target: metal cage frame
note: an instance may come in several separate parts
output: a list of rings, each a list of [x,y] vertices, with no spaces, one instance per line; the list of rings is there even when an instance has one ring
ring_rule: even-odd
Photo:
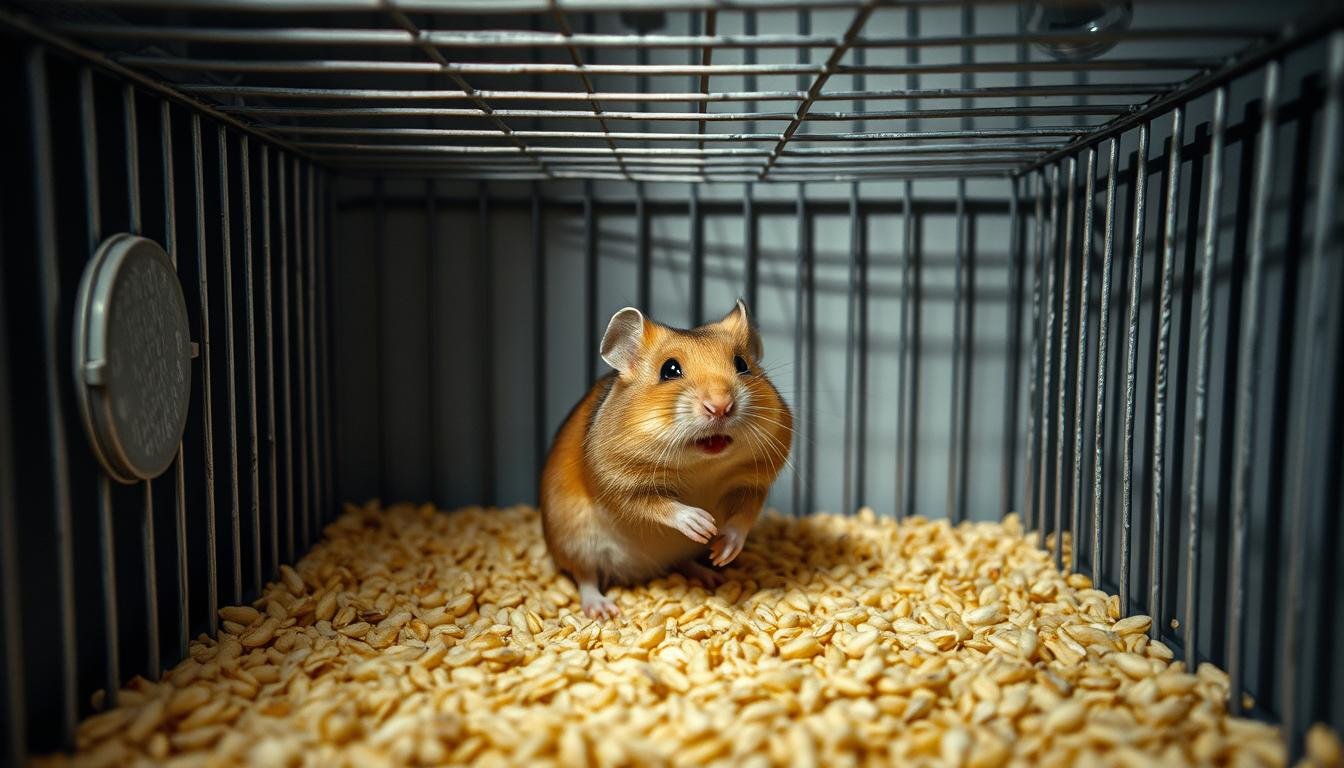
[[[74,518],[71,421],[61,335],[69,237],[58,230],[51,62],[75,72],[83,235],[75,250],[94,252],[103,235],[108,157],[95,126],[120,123],[126,231],[162,233],[166,251],[198,284],[188,295],[200,342],[198,403],[170,479],[147,481],[132,501],[97,474],[95,498],[104,688],[112,698],[122,680],[121,606],[142,599],[144,674],[185,655],[192,630],[215,631],[220,588],[239,602],[306,547],[336,513],[331,264],[335,177],[375,178],[374,196],[338,205],[373,208],[379,233],[385,225],[384,179],[424,179],[427,217],[439,206],[471,207],[489,232],[488,182],[530,181],[529,210],[535,274],[547,272],[542,219],[557,204],[579,213],[584,233],[585,332],[596,339],[599,199],[593,182],[628,181],[637,228],[637,296],[647,306],[651,276],[647,182],[689,183],[691,317],[703,316],[703,213],[723,204],[700,199],[699,183],[742,183],[745,243],[744,294],[753,306],[759,289],[756,219],[764,209],[797,213],[793,388],[815,380],[816,282],[808,228],[818,207],[845,212],[850,222],[845,314],[844,510],[864,503],[869,313],[863,218],[876,207],[903,217],[895,515],[914,514],[921,295],[912,238],[916,182],[955,179],[955,306],[947,516],[966,521],[974,255],[965,240],[969,179],[1002,182],[1010,225],[1008,402],[1019,402],[1019,371],[1025,366],[1028,408],[1003,413],[1002,514],[1017,510],[1060,566],[1115,585],[1124,607],[1165,616],[1184,587],[1179,630],[1154,621],[1151,632],[1200,662],[1200,607],[1214,604],[1227,625],[1222,653],[1232,678],[1231,710],[1279,720],[1294,744],[1312,718],[1343,715],[1337,696],[1303,668],[1327,657],[1326,626],[1344,638],[1321,579],[1334,502],[1330,460],[1342,451],[1328,428],[1341,417],[1341,312],[1332,295],[1344,278],[1337,235],[1344,76],[1344,13],[1334,7],[1283,28],[1143,28],[1111,34],[1115,42],[1211,40],[1237,44],[1231,55],[1032,61],[1028,44],[1078,42],[1077,34],[973,32],[969,7],[958,0],[674,0],[658,8],[691,14],[690,35],[596,33],[592,14],[646,9],[626,0],[95,0],[101,20],[0,9],[0,27],[27,43],[22,65],[37,286],[45,455],[20,458],[9,420],[0,424],[0,536],[8,758],[22,763],[33,730],[23,653],[18,477],[25,468],[46,466],[48,488],[34,499],[54,510],[60,688],[34,711],[57,721],[38,741],[69,748],[91,683],[80,674]],[[1285,468],[1288,621],[1281,629],[1282,664],[1247,682],[1249,515],[1265,326],[1266,227],[1283,109],[1281,59],[1324,40],[1323,82],[1312,104],[1291,109],[1320,116],[1318,178],[1304,255],[1308,354],[1285,379],[1293,397],[1327,408],[1327,419],[1302,408],[1287,434],[1297,455],[1327,457]],[[1226,148],[1230,134],[1255,145],[1245,199],[1248,221],[1235,315],[1215,319],[1214,289]],[[1233,445],[1209,468],[1211,349],[1221,322],[1231,354]],[[1204,478],[1211,469],[1230,487],[1226,572],[1202,585]],[[962,9],[962,35],[867,34],[879,10]],[[141,595],[119,581],[116,506],[140,509]],[[412,18],[423,13],[462,19],[481,12],[544,20],[557,31],[429,29]],[[15,413],[23,351],[7,349],[17,309],[0,289],[0,405]],[[1173,319],[1183,181],[1205,191],[1185,217],[1199,276]],[[255,26],[124,23],[110,14],[150,7],[260,19]],[[330,87],[290,83],[335,74],[447,78],[443,88]],[[1152,82],[1029,85],[1022,73],[1102,71],[1160,71]],[[1230,125],[1228,87],[1251,74],[1264,80],[1257,125]],[[794,509],[813,507],[808,426],[795,435]],[[254,58],[252,46],[351,47],[365,58]],[[145,201],[143,136],[157,106],[160,200]],[[319,13],[370,14],[382,27],[289,26]],[[452,61],[445,50],[531,51],[528,62]],[[1156,274],[1145,289],[1147,205],[1160,208]],[[159,498],[172,498],[172,558],[156,558]],[[756,34],[757,13],[796,12],[796,34]],[[1214,99],[1210,125],[1187,138],[1186,108],[1205,96]],[[847,182],[848,199],[820,204],[803,191],[812,182]],[[859,182],[903,181],[900,200],[865,200]],[[796,183],[797,202],[757,199],[753,184]],[[448,179],[480,182],[476,200],[442,197],[436,184]],[[220,45],[240,58],[180,56],[157,46]],[[812,12],[849,13],[840,34],[813,34]],[[1243,706],[1241,692],[1274,685],[1277,711]],[[582,180],[581,199],[547,200],[544,182]],[[1172,323],[1186,324],[1196,290],[1195,345],[1171,343]],[[527,89],[475,89],[477,77],[530,78]],[[1143,519],[1149,572],[1136,575],[1134,526]],[[634,49],[638,63],[594,64],[596,50]],[[1016,86],[974,86],[973,74],[1019,73]],[[865,89],[865,77],[907,75],[907,89]],[[479,281],[495,281],[488,237],[481,238]],[[927,75],[961,75],[960,88],[918,88]],[[649,64],[650,52],[685,50],[688,64]],[[756,89],[757,78],[797,76],[796,89]],[[978,49],[1014,45],[1015,59],[978,61]],[[870,51],[906,51],[904,64],[867,64]],[[920,62],[924,48],[957,49],[957,62]],[[742,14],[744,35],[718,33],[721,14]],[[1138,386],[1151,386],[1145,430],[1137,430]],[[637,77],[633,92],[598,88],[606,76]],[[757,63],[764,50],[795,50],[794,63]],[[27,223],[0,209],[0,232],[11,237]],[[217,82],[221,72],[276,79],[268,84]],[[711,90],[717,76],[743,76],[745,90]],[[1150,351],[1141,349],[1140,317],[1153,306]],[[539,77],[567,78],[581,89],[541,90]],[[484,128],[386,125],[449,119]],[[228,489],[216,481],[215,452],[227,453]],[[538,464],[549,440],[540,417],[533,438]],[[188,506],[203,508],[205,523],[189,537]],[[1139,355],[1151,354],[1153,381],[1139,382]],[[492,503],[494,463],[487,464],[481,502]],[[1126,170],[1119,147],[1128,135],[1139,140]],[[1275,419],[1287,419],[1287,390],[1274,394]],[[100,94],[117,88],[122,107],[111,115]],[[595,131],[546,126],[574,119],[596,123]],[[868,122],[907,122],[908,131],[869,130]],[[833,76],[854,77],[853,90],[827,90]],[[1208,174],[1183,174],[1182,162],[1195,155]],[[223,313],[210,307],[210,289],[223,282]],[[713,62],[720,50],[741,50],[742,63]],[[1074,125],[1026,125],[1036,117],[1068,118]],[[536,413],[545,413],[545,379],[536,383]],[[684,92],[648,87],[689,77]],[[1149,175],[1161,178],[1159,198],[1147,201]],[[478,357],[492,359],[492,341],[480,339]],[[481,449],[492,456],[494,435],[484,430]],[[1148,151],[1155,136],[1168,139],[1158,156]],[[1124,185],[1133,210],[1116,211]],[[1193,419],[1177,410],[1193,394]],[[1150,476],[1134,474],[1140,451]],[[686,102],[685,112],[649,107]],[[655,130],[670,121],[694,130]],[[222,405],[228,434],[214,423]],[[177,626],[160,626],[175,606]],[[544,50],[569,61],[539,61]],[[597,370],[594,343],[585,370]]]

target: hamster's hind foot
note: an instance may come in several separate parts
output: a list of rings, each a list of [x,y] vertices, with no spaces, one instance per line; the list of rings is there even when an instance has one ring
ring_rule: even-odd
[[[603,594],[595,582],[582,582],[579,587],[582,609],[585,615],[596,620],[617,618],[621,612],[619,608],[610,598]]]
[[[676,565],[675,570],[691,580],[697,581],[713,590],[725,582],[725,578],[721,573],[692,560],[688,560]]]

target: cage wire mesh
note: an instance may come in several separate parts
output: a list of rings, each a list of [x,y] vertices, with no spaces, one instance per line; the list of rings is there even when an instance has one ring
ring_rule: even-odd
[[[480,451],[464,492],[486,505],[532,481],[559,413],[546,333],[556,311],[572,316],[583,382],[598,369],[603,220],[626,220],[634,304],[654,308],[670,263],[687,274],[684,315],[691,325],[710,315],[711,216],[741,217],[739,291],[754,308],[767,291],[790,308],[771,322],[792,358],[796,468],[771,498],[793,512],[871,504],[894,516],[930,511],[925,488],[946,483],[935,509],[956,522],[973,518],[991,496],[994,515],[1018,511],[1061,567],[1082,572],[1156,618],[1151,631],[1194,663],[1211,659],[1231,672],[1231,708],[1282,722],[1293,744],[1311,721],[1344,718],[1337,563],[1340,453],[1339,168],[1344,16],[1336,3],[1208,4],[988,0],[979,2],[500,0],[98,0],[80,3],[19,3],[0,10],[7,85],[26,96],[8,158],[23,169],[0,209],[7,288],[0,292],[0,399],[15,417],[0,429],[0,532],[3,536],[7,754],[17,765],[32,747],[68,746],[91,693],[184,656],[192,631],[215,631],[221,590],[237,603],[305,549],[352,491],[402,491],[397,444],[421,425],[397,427],[383,375],[347,383],[331,357],[396,367],[379,305],[416,282],[385,271],[398,222],[419,221],[428,253],[445,247],[441,214],[467,232],[472,270],[424,277],[422,332],[430,350],[449,343],[433,290],[461,277],[473,311],[497,318],[498,287],[528,272],[532,288],[530,418],[519,441],[490,426],[499,413],[500,336],[478,331],[461,346],[481,380],[469,391],[482,428],[464,430]],[[83,456],[62,362],[70,275],[110,232],[126,230],[159,239],[181,273],[200,349],[193,411],[175,469],[128,495]],[[881,272],[891,279],[894,346],[874,344]],[[818,357],[842,370],[838,413],[818,406]],[[531,235],[528,247],[507,261],[490,236],[506,217]],[[444,445],[427,437],[424,486],[441,499]],[[985,385],[985,326],[1001,322],[1003,364]],[[946,324],[949,349],[931,387],[927,368],[933,323]],[[947,285],[929,279],[928,238],[947,235]],[[369,279],[372,305],[332,307],[342,284]],[[654,216],[685,217],[685,241],[655,238]],[[573,259],[546,252],[555,221],[567,222]],[[447,419],[431,394],[445,373],[428,367],[429,430]],[[873,414],[898,425],[875,464]],[[20,613],[55,631],[56,643],[36,644]],[[1003,218],[1000,244],[975,231],[982,216]],[[977,401],[1001,383],[1001,410],[987,419]],[[343,334],[362,322],[376,329],[353,353]],[[986,323],[982,307],[995,279],[1002,310]],[[54,511],[48,528],[19,518],[19,508]],[[36,540],[51,562],[35,565],[17,548]],[[32,583],[55,595],[54,605],[33,608]],[[546,276],[584,298],[557,300]],[[41,450],[25,456],[13,446],[30,434]],[[787,269],[762,275],[773,247]],[[938,425],[937,460],[921,430]],[[341,462],[372,457],[372,476]],[[101,638],[76,629],[93,612]],[[817,253],[843,240],[836,265]],[[15,333],[38,317],[36,341]],[[684,262],[655,252],[685,246]]]

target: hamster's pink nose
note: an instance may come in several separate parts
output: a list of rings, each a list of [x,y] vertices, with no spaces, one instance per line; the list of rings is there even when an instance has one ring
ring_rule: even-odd
[[[723,419],[728,417],[732,413],[734,406],[734,401],[730,396],[726,395],[709,396],[702,399],[702,406],[707,414],[712,418],[717,419]]]

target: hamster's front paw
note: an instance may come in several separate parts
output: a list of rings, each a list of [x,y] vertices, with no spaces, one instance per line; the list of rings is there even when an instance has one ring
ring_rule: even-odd
[[[725,527],[714,539],[711,544],[710,553],[711,562],[718,567],[724,567],[733,561],[741,551],[746,539],[746,534],[729,525]]]
[[[703,509],[685,505],[680,505],[673,514],[671,526],[690,539],[702,544],[707,543],[717,532],[717,527],[711,515]]]

